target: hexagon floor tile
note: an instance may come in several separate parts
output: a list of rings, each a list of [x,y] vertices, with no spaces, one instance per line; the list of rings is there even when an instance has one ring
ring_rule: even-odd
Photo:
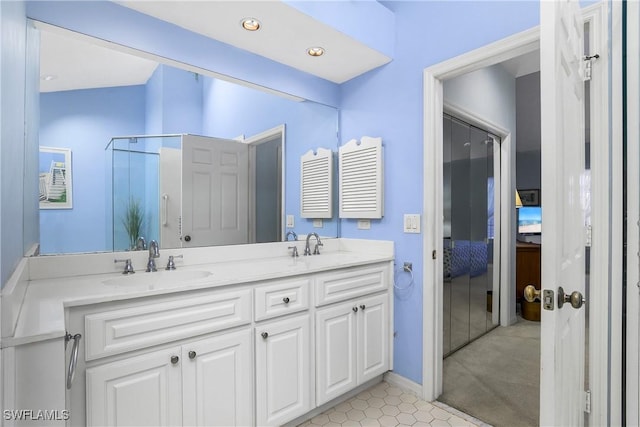
[[[489,425],[440,402],[427,402],[420,399],[413,393],[399,388],[386,382],[381,382],[367,390],[311,419],[298,427],[345,426],[440,426],[447,427],[451,426],[490,427]]]

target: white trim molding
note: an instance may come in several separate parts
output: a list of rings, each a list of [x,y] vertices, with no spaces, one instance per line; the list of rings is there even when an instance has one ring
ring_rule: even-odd
[[[627,91],[626,95],[627,109],[627,259],[626,326],[626,425],[640,425],[640,376],[639,367],[640,344],[639,340],[640,330],[640,296],[637,284],[640,280],[640,268],[638,256],[640,249],[640,192],[640,40],[640,29],[637,24],[640,20],[640,1],[627,2],[627,23],[626,27],[627,49]]]

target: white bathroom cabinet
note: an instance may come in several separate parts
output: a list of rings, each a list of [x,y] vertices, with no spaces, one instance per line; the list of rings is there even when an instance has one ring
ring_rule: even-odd
[[[310,321],[309,314],[266,323],[255,328],[256,368],[256,393],[257,397],[256,406],[257,418],[255,423],[259,426],[279,425],[303,415],[311,409],[311,360]]]
[[[241,258],[250,248],[213,248],[185,250],[184,259],[195,258],[194,270],[208,274],[175,276],[203,278],[197,281],[171,284],[165,280],[172,273],[142,273],[123,278],[113,270],[112,254],[83,255],[81,262],[74,258],[68,262],[79,269],[74,277],[47,278],[48,271],[60,271],[58,264],[67,258],[34,260],[27,271],[39,278],[27,281],[28,291],[20,309],[15,333],[2,353],[5,389],[15,391],[5,396],[5,408],[43,408],[64,409],[71,418],[57,420],[55,424],[68,426],[133,425],[256,426],[279,425],[301,421],[316,408],[393,369],[391,340],[393,248],[386,243],[345,241],[325,243],[330,248],[320,256],[306,257]],[[77,363],[71,389],[65,389],[74,340],[65,347],[63,332],[83,336],[77,347]],[[238,255],[238,260],[206,265],[212,254],[219,257]],[[90,261],[108,272],[79,274]],[[286,252],[287,243],[266,245],[259,250]],[[336,243],[348,248],[332,254],[329,249]],[[40,307],[54,307],[44,321]],[[52,425],[47,420],[30,425]],[[7,420],[6,426],[23,424]],[[57,287],[67,293],[50,292]],[[381,252],[366,252],[377,246]]]
[[[316,314],[316,359],[317,383],[316,404],[321,405],[376,377],[389,369],[389,305],[387,293],[370,297],[363,297],[318,310]]]
[[[143,426],[177,426],[181,425],[212,426],[250,425],[252,421],[251,330],[247,329],[197,341],[188,344],[153,351],[86,369],[86,386],[87,426]]]

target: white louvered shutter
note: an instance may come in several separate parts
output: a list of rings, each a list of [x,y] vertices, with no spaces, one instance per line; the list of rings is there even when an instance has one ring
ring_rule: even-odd
[[[383,173],[383,162],[382,139],[364,136],[359,143],[354,139],[339,148],[339,190],[340,218],[375,219],[382,218],[384,214]]]
[[[314,153],[312,149],[301,157],[301,217],[317,219],[332,217],[332,202],[333,198],[332,185],[333,179],[332,150],[320,148]]]

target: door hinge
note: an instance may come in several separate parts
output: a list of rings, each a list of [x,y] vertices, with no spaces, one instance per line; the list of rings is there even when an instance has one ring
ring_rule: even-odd
[[[585,392],[584,390],[584,412],[589,413],[591,412],[591,392],[590,390],[586,390]]]
[[[432,252],[432,258],[433,260],[437,259],[437,252],[438,251],[434,250]]]
[[[592,60],[600,58],[599,54],[596,54],[592,55],[584,56],[583,58],[586,62],[583,81],[590,81],[592,76]]]

